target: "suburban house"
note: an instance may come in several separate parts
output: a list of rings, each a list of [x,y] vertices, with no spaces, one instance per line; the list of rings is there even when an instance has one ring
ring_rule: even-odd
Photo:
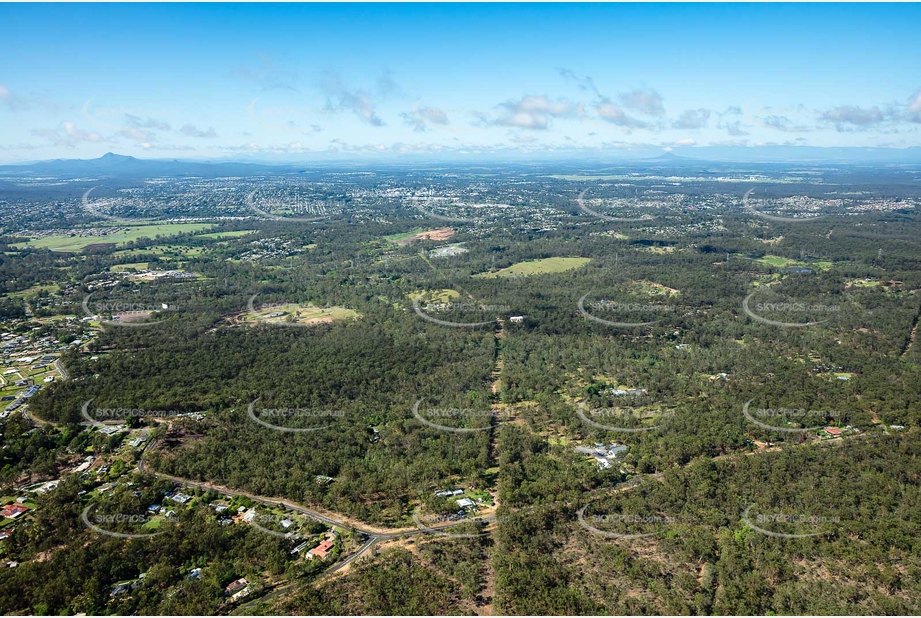
[[[177,493],[170,496],[166,498],[179,504],[185,504],[191,500],[191,496],[186,495],[181,493]]]
[[[110,596],[114,597],[119,596],[137,588],[141,584],[140,579],[136,579],[134,580],[125,581],[117,583],[113,586],[110,592]]]
[[[29,510],[28,507],[18,504],[11,504],[0,508],[0,515],[5,518],[15,519]]]
[[[248,586],[230,596],[230,602],[234,602],[250,594],[251,590]]]
[[[244,589],[248,586],[248,582],[246,578],[240,578],[233,581],[225,587],[225,595],[232,595],[235,593]]]
[[[446,490],[436,491],[435,494],[438,497],[450,497],[452,496],[463,495],[463,489],[456,489],[454,490]]]
[[[312,559],[315,557],[319,557],[320,559],[324,559],[328,556],[334,545],[333,541],[324,540],[316,547],[310,550],[307,554],[308,559]]]

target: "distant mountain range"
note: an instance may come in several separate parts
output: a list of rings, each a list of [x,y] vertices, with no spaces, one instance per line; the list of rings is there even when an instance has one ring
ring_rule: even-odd
[[[254,163],[224,162],[215,163],[211,162],[147,159],[143,159],[115,154],[110,152],[96,159],[56,159],[25,164],[0,166],[0,176],[41,174],[64,178],[75,178],[88,175],[97,176],[128,177],[173,176],[209,176],[238,175],[265,172],[293,171],[294,165],[267,165]]]
[[[640,152],[614,154],[580,151],[560,152],[550,156],[529,155],[522,153],[498,155],[455,155],[432,161],[415,158],[355,161],[313,158],[298,162],[217,162],[186,160],[143,159],[110,153],[95,159],[58,159],[20,164],[0,165],[0,179],[7,177],[45,175],[68,180],[85,176],[131,178],[170,176],[230,176],[239,175],[293,173],[309,165],[361,167],[415,167],[448,163],[461,165],[500,160],[510,164],[528,162],[549,164],[557,161],[580,162],[601,162],[626,165],[679,168],[704,165],[708,167],[735,166],[740,164],[789,165],[820,164],[844,165],[853,164],[921,164],[921,147],[903,148],[826,148],[801,146],[725,147],[710,146],[680,149],[679,153],[669,152],[655,155],[655,149],[647,148]]]

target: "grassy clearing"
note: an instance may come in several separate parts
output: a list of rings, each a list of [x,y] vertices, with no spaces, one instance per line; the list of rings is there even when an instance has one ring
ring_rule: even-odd
[[[422,228],[415,228],[413,231],[386,236],[385,235],[384,239],[399,245],[405,245],[417,240],[445,240],[453,236],[454,232],[451,228],[442,228],[426,230]]]
[[[427,304],[432,303],[445,303],[454,301],[460,298],[460,293],[452,289],[441,289],[439,290],[435,290],[412,293],[408,295],[411,299],[418,300]]]
[[[759,263],[777,268],[807,268],[820,271],[826,271],[832,267],[833,263],[829,261],[806,261],[798,260],[772,255],[768,255],[758,258],[749,258]]]
[[[105,235],[82,235],[78,233],[71,236],[58,235],[35,238],[25,243],[18,243],[15,247],[43,248],[63,252],[77,252],[90,245],[99,244],[114,244],[118,246],[145,237],[153,239],[158,236],[167,237],[183,233],[195,232],[213,227],[213,224],[185,223],[163,224],[131,226],[124,227]]]
[[[182,245],[162,244],[158,244],[142,249],[133,249],[117,251],[112,254],[117,257],[124,257],[147,256],[153,255],[165,258],[183,258],[193,256],[197,256],[203,254],[207,249],[200,247],[191,247]]]
[[[419,233],[423,232],[424,228],[418,227],[407,232],[384,236],[384,239],[388,241],[395,242],[407,239],[412,237]]]
[[[45,285],[36,285],[24,290],[16,292],[12,292],[5,295],[9,298],[17,298],[22,299],[39,293],[44,291],[53,294],[60,290],[60,286],[56,284],[47,284]]]
[[[238,231],[214,232],[196,235],[196,238],[218,239],[229,238],[235,238],[245,236],[256,232],[258,230],[240,230]]]
[[[504,277],[559,273],[583,267],[590,262],[591,258],[571,257],[554,257],[549,258],[520,262],[496,272],[481,273],[473,276],[484,278]]]
[[[115,265],[111,266],[109,270],[112,272],[123,272],[132,269],[140,271],[148,270],[150,262],[134,262],[136,263],[131,263]]]
[[[246,312],[242,317],[245,322],[250,323],[268,322],[273,323],[290,323],[307,324],[327,322],[359,318],[360,314],[353,310],[338,306],[328,307],[319,307],[309,304],[288,303],[286,304],[257,309],[253,312]]]

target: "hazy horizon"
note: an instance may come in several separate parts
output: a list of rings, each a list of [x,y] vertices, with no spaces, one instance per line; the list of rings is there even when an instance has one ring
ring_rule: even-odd
[[[96,157],[108,151],[144,158],[296,160],[421,155],[440,157],[499,154],[539,158],[570,152],[598,157],[645,158],[668,151],[692,158],[764,159],[774,147],[798,147],[906,149],[921,146],[921,52],[901,42],[912,39],[921,16],[919,5],[478,5],[471,7],[452,5],[108,5],[102,14],[93,6],[2,5],[0,15],[10,27],[0,46],[7,61],[0,77],[0,163]]]

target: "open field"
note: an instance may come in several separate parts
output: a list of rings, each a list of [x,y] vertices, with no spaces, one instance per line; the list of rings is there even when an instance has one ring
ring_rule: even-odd
[[[554,257],[521,262],[495,272],[481,273],[473,277],[504,277],[559,273],[583,267],[590,262],[590,258],[572,257]]]
[[[460,293],[455,290],[449,289],[441,289],[439,290],[434,290],[412,293],[408,295],[411,299],[415,299],[425,303],[445,303],[454,301],[460,298]]]
[[[399,245],[407,245],[419,240],[446,240],[454,235],[454,230],[450,228],[443,228],[432,230],[424,230],[421,228],[416,228],[408,232],[386,236],[384,238],[389,241]]]
[[[148,269],[150,264],[149,262],[137,262],[135,263],[131,263],[115,265],[111,266],[109,270],[112,272],[121,272],[133,269],[134,270],[143,271]]]
[[[200,234],[196,235],[196,238],[220,239],[223,238],[233,238],[245,236],[256,232],[256,230],[237,230],[239,231],[216,232]]]
[[[158,236],[167,237],[183,233],[193,232],[213,227],[212,224],[186,223],[178,223],[176,224],[168,224],[133,226],[127,227],[120,231],[102,236],[98,235],[48,236],[33,239],[26,243],[18,243],[15,247],[43,248],[63,252],[75,252],[95,244],[114,244],[118,246],[145,237],[153,239]]]
[[[60,286],[56,284],[50,284],[46,285],[36,285],[22,291],[7,293],[5,296],[9,298],[25,298],[44,291],[53,294],[60,290]]]
[[[825,271],[832,267],[832,262],[828,261],[812,261],[796,260],[780,256],[766,255],[760,258],[749,258],[762,264],[779,268],[809,268],[815,270]]]
[[[239,316],[246,323],[257,323],[261,322],[278,323],[316,324],[358,318],[360,314],[350,309],[336,306],[330,307],[319,307],[309,304],[288,303],[281,305],[275,305],[265,308],[258,308],[253,312],[245,312]]]
[[[112,255],[117,257],[134,256],[147,256],[152,255],[161,256],[164,258],[181,258],[200,255],[209,249],[198,247],[192,247],[181,245],[176,245],[158,244],[147,248],[141,249],[129,249],[117,251]]]

